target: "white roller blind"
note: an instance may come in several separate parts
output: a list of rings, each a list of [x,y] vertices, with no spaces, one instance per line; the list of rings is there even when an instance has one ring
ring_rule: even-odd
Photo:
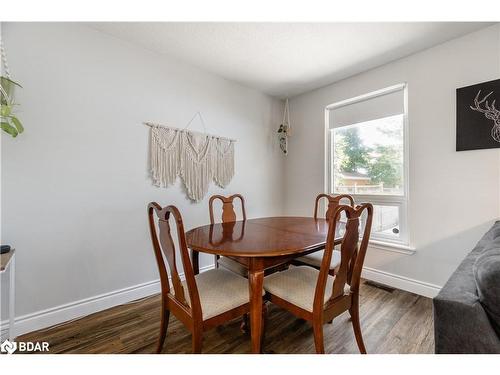
[[[402,88],[392,92],[376,96],[340,106],[329,110],[329,124],[330,128],[340,127],[377,119],[396,115],[404,113],[404,89]]]

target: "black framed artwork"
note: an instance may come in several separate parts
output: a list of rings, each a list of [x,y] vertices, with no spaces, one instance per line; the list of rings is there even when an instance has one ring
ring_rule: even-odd
[[[456,143],[456,150],[459,151],[483,149],[496,148],[500,148],[500,79],[460,88],[456,90],[456,95],[457,115],[456,122],[457,126]]]

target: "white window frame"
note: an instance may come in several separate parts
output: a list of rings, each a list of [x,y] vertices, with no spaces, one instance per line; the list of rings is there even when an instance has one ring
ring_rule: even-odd
[[[410,245],[410,237],[408,221],[409,179],[409,143],[408,120],[408,88],[407,83],[401,83],[362,95],[330,104],[325,107],[325,191],[330,194],[334,194],[334,174],[332,169],[334,158],[334,133],[330,128],[330,111],[349,105],[368,100],[399,91],[403,91],[404,108],[403,119],[403,131],[404,185],[403,194],[399,196],[393,195],[351,194],[356,202],[369,202],[375,205],[395,206],[399,207],[399,238],[395,239],[388,236],[378,235],[371,237],[370,244],[375,247],[386,248],[390,250],[394,248],[401,252],[413,253],[414,249]]]

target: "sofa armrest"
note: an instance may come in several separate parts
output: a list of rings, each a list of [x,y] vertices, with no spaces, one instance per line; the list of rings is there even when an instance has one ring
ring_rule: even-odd
[[[434,313],[435,353],[441,354],[448,353],[460,353],[464,354],[483,353],[500,353],[500,339],[496,334],[491,324],[485,311],[479,301],[476,295],[467,292],[458,294],[452,293],[447,293],[444,289],[441,293],[433,299]]]

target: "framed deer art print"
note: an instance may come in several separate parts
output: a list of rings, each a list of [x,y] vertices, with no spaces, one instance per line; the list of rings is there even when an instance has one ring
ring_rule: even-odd
[[[460,88],[456,90],[457,120],[456,150],[459,151],[495,148],[500,148],[500,79]]]

